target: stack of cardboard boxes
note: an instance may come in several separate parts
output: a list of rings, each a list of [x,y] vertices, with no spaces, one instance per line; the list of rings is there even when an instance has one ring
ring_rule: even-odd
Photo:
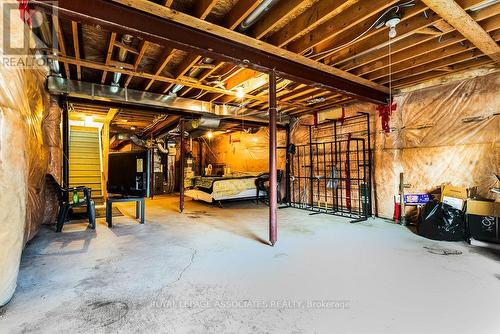
[[[477,188],[468,188],[449,185],[445,185],[441,187],[441,202],[445,203],[457,209],[462,210],[465,208],[468,236],[472,239],[488,242],[500,243],[500,228],[499,224],[500,208],[500,202],[496,202],[483,200],[475,199],[477,192]]]

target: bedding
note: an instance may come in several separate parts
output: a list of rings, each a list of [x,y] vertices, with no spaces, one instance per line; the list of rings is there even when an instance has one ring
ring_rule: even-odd
[[[194,186],[185,192],[185,195],[194,199],[208,202],[232,199],[239,199],[252,197],[256,197],[256,188],[255,181],[261,173],[234,173],[230,175],[219,177],[203,177],[199,176],[195,177],[193,182]]]

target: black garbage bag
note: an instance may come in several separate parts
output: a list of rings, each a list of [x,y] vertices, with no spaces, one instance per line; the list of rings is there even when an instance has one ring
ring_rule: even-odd
[[[447,204],[439,202],[435,200],[428,201],[423,209],[417,229],[418,234],[427,238],[435,240],[450,241],[462,241],[466,239],[465,225],[464,212],[454,208]]]

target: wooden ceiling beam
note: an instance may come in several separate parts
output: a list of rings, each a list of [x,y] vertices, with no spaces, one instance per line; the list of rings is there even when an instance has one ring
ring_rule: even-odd
[[[364,20],[368,24],[366,19],[374,15],[373,10],[375,8],[381,10],[397,2],[397,0],[389,1],[383,0],[379,0],[371,3],[368,7],[364,2],[357,5],[357,1],[331,1],[319,2],[287,25],[287,27],[270,36],[267,40],[276,45],[283,46],[299,37],[298,41],[303,40],[315,33],[315,27],[325,26],[330,28],[328,35],[328,39],[354,29],[358,29],[366,30],[366,28],[358,23]],[[299,42],[292,42],[287,48],[297,53],[301,53],[309,48],[302,47],[298,49],[293,46]],[[336,16],[343,12],[343,20],[338,20]],[[355,19],[351,23],[349,16]],[[324,43],[325,39],[321,41]]]
[[[149,44],[146,40],[142,40],[139,48],[139,52],[136,57],[134,64],[134,71],[137,71],[141,63],[143,58],[144,58],[145,52]],[[134,76],[133,75],[129,75],[126,80],[124,86],[124,88],[128,88],[129,85]]]
[[[381,31],[368,39],[355,43],[347,48],[340,49],[324,60],[325,63],[333,66],[340,67],[343,63],[367,54],[374,53],[388,45],[389,43],[387,31]],[[397,42],[408,38],[418,30],[435,24],[436,22],[443,21],[441,17],[435,13],[431,12],[426,16],[422,15],[418,15],[406,20],[397,26],[397,37],[392,39],[390,43],[397,43]],[[485,0],[460,0],[459,2],[464,8],[469,9],[481,4],[485,2]]]
[[[394,89],[400,89],[406,87],[415,85],[432,79],[442,77],[443,73],[439,71],[431,71],[395,82]],[[488,57],[484,56],[476,59],[470,59],[457,64],[453,65],[454,74],[460,73],[462,71],[467,70],[494,63],[495,62]]]
[[[391,70],[392,74],[396,73],[437,60],[451,56],[455,54],[464,52],[476,46],[467,41],[457,32],[452,32],[455,36],[440,44],[438,39],[423,44],[411,49],[400,55],[392,55],[397,60],[392,63]],[[369,70],[362,68],[363,76],[371,80],[376,80],[388,76],[389,72],[388,62],[382,65],[378,63],[378,69],[374,66],[370,66]],[[495,31],[500,28],[500,19],[492,18],[487,20],[483,25],[487,27],[486,31]],[[496,39],[497,35],[492,38]]]
[[[336,20],[335,17],[345,11],[349,13],[349,8],[359,2],[357,1],[342,1],[334,0],[332,1],[321,1],[312,6],[309,3],[309,8],[290,22],[285,28],[281,29],[264,40],[270,43],[281,47],[298,38],[306,34],[330,19],[335,22],[344,22],[344,20]],[[266,23],[264,19],[269,16],[271,18],[277,18],[279,14],[284,14],[285,9],[289,10],[298,6],[297,2],[291,1],[284,1],[279,4],[268,13],[265,18],[261,20],[263,25],[254,35],[258,39],[262,38],[271,25],[272,19]],[[381,3],[387,1],[377,0]],[[360,5],[356,9],[364,7]],[[299,53],[306,50],[301,50]]]
[[[119,41],[115,41],[115,42],[114,46],[118,48],[122,49],[128,52],[133,54],[138,55],[140,51],[133,48],[133,47],[126,45]]]
[[[174,78],[179,78],[185,75],[188,73],[192,66],[199,62],[202,58],[201,56],[188,54],[177,67],[174,74]],[[169,84],[163,89],[163,93],[167,93],[173,85]]]
[[[145,79],[182,85],[200,89],[219,94],[224,94],[234,96],[236,96],[236,92],[230,90],[222,89],[201,84],[196,82],[179,79],[168,78],[164,76],[141,72],[135,72],[126,68],[115,67],[97,62],[82,59],[78,60],[72,57],[68,57],[48,55],[49,59],[56,59],[59,61],[68,63],[75,66],[78,64],[83,67],[97,70],[122,73],[124,75],[134,75]],[[245,94],[244,98],[250,100],[258,100],[267,102],[267,96],[261,97],[249,94]]]
[[[289,23],[286,27],[278,31],[264,40],[267,42],[277,46],[282,47],[295,40],[311,32],[328,20],[338,15],[357,3],[361,1],[357,0],[328,0],[326,1],[321,1],[307,10]]]
[[[216,63],[212,69],[208,69],[203,72],[197,79],[201,82],[202,82],[212,75],[223,66],[224,63],[222,62],[216,62]],[[184,97],[185,96],[194,88],[191,87],[184,87],[179,94],[179,95]]]
[[[210,13],[217,2],[217,0],[200,0],[196,2],[196,4],[193,13],[194,16],[200,19],[204,20]],[[177,78],[184,75],[190,70],[192,66],[202,59],[202,56],[192,55],[187,55],[183,61],[178,65],[174,77]],[[171,89],[173,85],[168,83],[163,89],[163,93],[167,93]]]
[[[451,69],[454,64],[460,63],[468,60],[475,59],[479,57],[484,56],[481,51],[471,46],[471,48],[464,52],[460,53],[426,64],[402,71],[396,74],[393,78],[393,83],[397,84],[399,80],[403,80],[408,79],[412,77],[433,71],[440,70],[444,67]],[[388,81],[385,79],[381,81]]]
[[[80,58],[80,50],[79,31],[79,27],[77,22],[73,21],[71,22],[72,28],[72,34],[74,50],[75,58],[79,60]],[[81,68],[78,64],[77,67],[77,77],[80,82],[81,79]]]
[[[194,10],[194,16],[199,18],[201,19],[205,19],[210,13],[214,7],[217,3],[217,0],[197,0],[196,3]]]
[[[442,54],[436,53],[434,59],[421,62],[422,63],[415,63],[413,66],[404,68],[396,73],[392,77],[393,81],[396,81],[404,79],[433,70],[445,68],[452,68],[452,65],[468,60],[477,58],[483,56],[482,52],[474,46],[471,42],[467,41],[464,45],[465,46],[459,45],[451,47]],[[497,30],[493,35],[494,41],[500,41],[500,30]],[[386,82],[388,81],[387,77],[383,77],[377,81]]]
[[[439,39],[436,39],[432,36],[425,36],[414,34],[391,44],[391,50],[393,53],[392,61],[395,62],[399,52],[406,50],[414,50],[410,52],[407,51],[408,57],[415,54],[414,49],[418,45],[435,40],[437,40],[441,43],[443,47],[450,45],[450,43],[458,42],[465,39],[457,32],[453,33],[454,28],[448,25],[445,21],[441,19],[433,24],[435,27],[437,23],[442,29],[440,30],[446,30],[448,33],[440,35]],[[362,66],[368,66],[372,62],[377,65],[377,67],[384,65],[379,59],[386,59],[389,51],[387,45],[384,46],[346,61],[333,64],[343,70],[351,71]],[[485,8],[471,14],[474,19],[478,21],[482,21],[496,15],[500,14],[500,2],[498,4]],[[444,28],[447,26],[451,27],[451,32],[448,28]],[[353,74],[360,73],[355,71],[354,70]],[[444,23],[444,25],[439,25],[438,23]],[[363,73],[368,73],[364,69]]]
[[[317,44],[314,48],[314,54],[319,54],[319,56],[313,56],[314,59],[319,60],[325,59],[341,50],[346,48],[354,44],[382,35],[386,41],[388,38],[388,28],[382,27],[378,29],[374,28],[371,28],[376,18],[371,16],[349,29],[344,29],[331,38],[322,42]],[[415,16],[423,13],[428,8],[421,3],[416,3],[414,7],[401,9],[402,16],[401,21],[398,26],[403,25],[410,19]],[[388,8],[384,8],[383,10],[388,10]]]
[[[231,30],[235,30],[248,15],[258,7],[263,0],[246,0],[242,1],[238,1],[234,7],[224,16],[223,26]]]
[[[175,49],[169,48],[167,47],[164,51],[162,57],[161,56],[162,61],[156,65],[156,66],[153,72],[154,76],[159,76],[163,71],[172,58],[173,58]],[[152,86],[155,81],[155,79],[150,79],[146,84],[144,88],[145,91],[149,90]]]
[[[498,63],[500,63],[500,48],[496,42],[491,37],[459,4],[453,0],[421,0],[429,7],[451,25],[478,48],[486,55]]]
[[[56,33],[57,38],[58,42],[59,51],[61,55],[66,56],[66,50],[64,38],[60,22],[58,16],[54,15],[53,14],[52,19],[54,30]],[[64,67],[67,79],[71,79],[69,65],[66,63],[64,63]]]
[[[261,39],[267,35],[271,31],[277,27],[281,25],[291,16],[298,12],[303,12],[305,9],[310,7],[319,0],[288,0],[286,1],[281,1],[279,2],[267,12],[265,16],[260,19],[251,30],[251,35],[257,39]]]
[[[323,23],[313,30],[291,43],[286,47],[293,52],[301,53],[312,48],[321,43],[329,40],[345,32],[359,24],[365,20],[380,14],[381,11],[399,2],[399,0],[372,0],[368,2],[363,1],[343,12],[341,19],[334,17]]]
[[[116,39],[117,34],[115,32],[111,32],[109,39],[107,52],[106,56],[105,65],[109,65],[109,64],[111,60],[114,48],[114,44]],[[105,70],[104,69],[101,80],[101,84],[104,84],[106,80],[107,76],[107,71]]]

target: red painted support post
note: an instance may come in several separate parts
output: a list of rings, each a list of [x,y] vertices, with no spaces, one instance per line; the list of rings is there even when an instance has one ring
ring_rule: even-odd
[[[276,83],[276,73],[273,71],[269,73],[269,153],[269,172],[270,176],[269,205],[269,241],[273,247],[277,240],[277,164],[277,127],[276,123],[277,117]]]
[[[185,139],[184,134],[185,130],[184,121],[185,120],[181,119],[179,125],[181,137],[180,140],[180,179],[179,186],[180,194],[179,211],[182,213],[184,209],[184,194],[185,172]]]

